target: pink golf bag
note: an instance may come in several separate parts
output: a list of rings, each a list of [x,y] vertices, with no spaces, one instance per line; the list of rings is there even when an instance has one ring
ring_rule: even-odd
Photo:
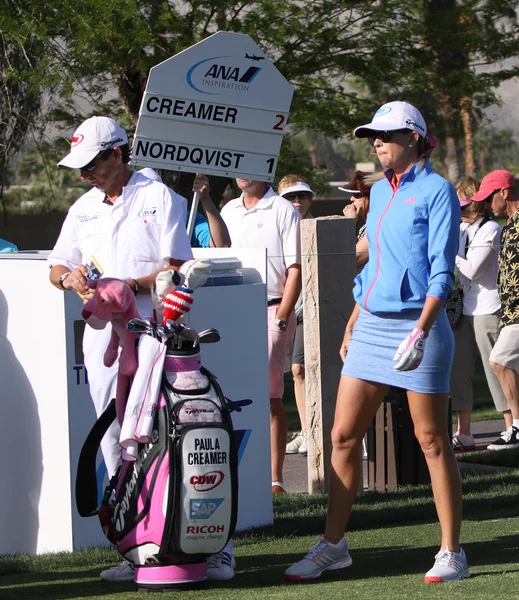
[[[76,499],[79,514],[83,516],[99,515],[103,529],[122,555],[136,566],[136,582],[142,588],[161,589],[206,579],[206,558],[224,548],[235,528],[237,512],[237,453],[234,441],[232,423],[226,399],[215,377],[201,365],[200,344],[220,340],[217,330],[207,330],[199,335],[183,325],[170,321],[164,326],[133,318],[128,324],[129,331],[155,336],[167,345],[158,403],[155,408],[149,441],[138,445],[134,461],[123,460],[122,466],[105,491],[102,505],[98,508],[95,457],[102,437],[116,416],[114,400],[95,424],[84,445],[80,458],[76,483]]]

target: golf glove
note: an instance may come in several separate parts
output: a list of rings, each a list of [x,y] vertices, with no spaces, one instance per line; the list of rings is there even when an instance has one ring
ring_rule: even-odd
[[[392,361],[398,361],[394,368],[395,371],[410,371],[416,369],[420,364],[424,356],[426,335],[424,329],[415,328],[404,340],[400,345]]]

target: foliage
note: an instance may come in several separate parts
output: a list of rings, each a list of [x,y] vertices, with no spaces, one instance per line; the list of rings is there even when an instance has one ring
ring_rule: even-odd
[[[18,57],[9,64],[4,78],[35,101],[28,128],[16,138],[22,143],[36,122],[43,126],[52,121],[68,132],[89,114],[111,114],[131,131],[135,126],[149,68],[219,30],[250,34],[296,89],[290,116],[290,134],[310,130],[335,140],[350,134],[355,125],[368,119],[380,102],[403,97],[419,105],[428,122],[436,122],[435,135],[443,137],[447,126],[451,135],[462,136],[457,109],[464,98],[470,97],[477,112],[497,101],[495,92],[500,82],[518,74],[519,67],[499,67],[492,71],[482,70],[519,53],[519,29],[516,12],[519,0],[421,0],[388,0],[373,2],[357,0],[262,0],[239,2],[231,0],[88,0],[82,3],[75,0],[5,0],[0,15],[0,28],[5,56]],[[296,143],[284,144],[279,173],[316,167]],[[39,118],[42,93],[46,98],[46,113]],[[441,110],[446,104],[454,108],[448,114]],[[189,189],[189,183],[178,182],[182,188]]]

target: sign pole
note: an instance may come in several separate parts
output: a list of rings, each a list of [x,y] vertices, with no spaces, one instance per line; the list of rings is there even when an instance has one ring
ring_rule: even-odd
[[[193,197],[187,229],[187,234],[190,241],[193,232],[196,215],[198,210],[199,198],[199,194],[196,192],[194,192]]]

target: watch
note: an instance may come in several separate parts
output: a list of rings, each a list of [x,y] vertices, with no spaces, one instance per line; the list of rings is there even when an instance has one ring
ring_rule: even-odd
[[[71,274],[70,271],[67,271],[59,277],[59,284],[62,289],[66,291],[70,291],[68,289],[64,287],[63,283],[66,278]]]
[[[275,318],[274,321],[276,325],[280,330],[285,331],[287,327],[287,324],[285,320]]]
[[[139,287],[135,278],[130,278],[126,281],[129,282],[129,281],[133,282],[133,285],[128,284],[132,290],[136,297],[139,291]]]

